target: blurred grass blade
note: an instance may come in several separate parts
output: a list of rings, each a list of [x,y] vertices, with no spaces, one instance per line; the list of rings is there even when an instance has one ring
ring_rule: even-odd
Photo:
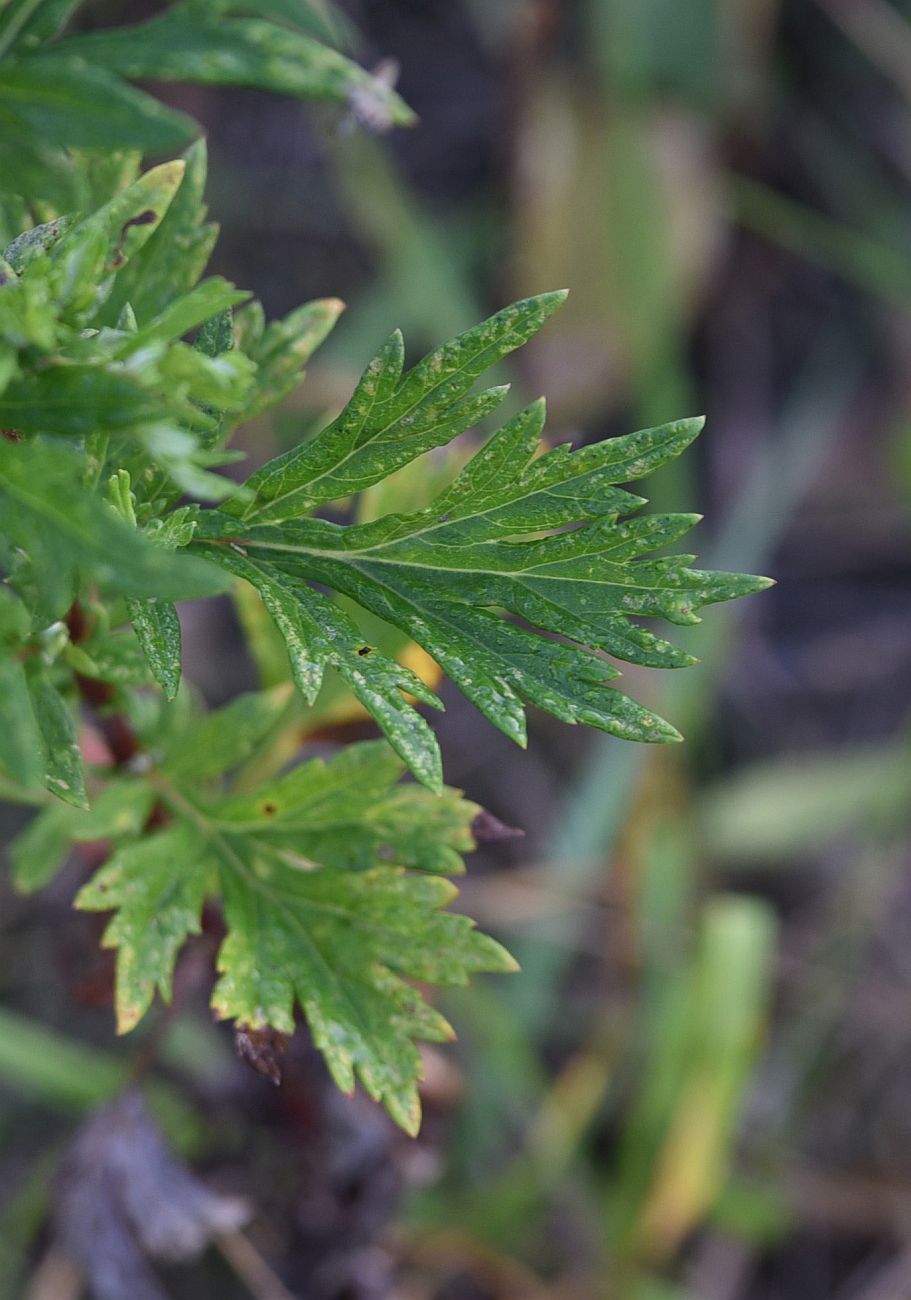
[[[743,176],[731,176],[730,193],[741,225],[777,245],[820,266],[884,301],[906,305],[911,299],[911,270],[905,252],[881,243],[862,232],[848,228],[776,192],[766,185]]]
[[[661,1260],[672,1253],[690,1230],[702,1220],[721,1188],[729,1166],[731,1145],[743,1092],[751,1073],[766,1010],[774,955],[775,923],[771,910],[764,904],[746,897],[716,898],[706,906],[686,1006],[685,1055],[677,1078],[672,1112],[653,1171],[651,1183],[631,1235],[630,1248],[635,1255]],[[659,1039],[652,1044],[659,1061],[664,1046]]]
[[[699,813],[705,847],[723,866],[740,867],[757,862],[786,862],[802,854],[821,854],[831,841],[852,831],[892,830],[908,823],[911,794],[911,765],[906,745],[885,745],[879,748],[855,749],[842,754],[804,754],[792,759],[754,765],[708,789],[700,802]]]

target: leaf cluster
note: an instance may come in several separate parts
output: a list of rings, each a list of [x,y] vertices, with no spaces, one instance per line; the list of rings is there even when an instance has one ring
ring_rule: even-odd
[[[442,708],[434,674],[418,675],[415,646],[504,734],[524,745],[526,705],[636,741],[678,740],[671,724],[615,687],[618,660],[658,669],[684,667],[691,659],[641,620],[693,623],[702,607],[760,589],[766,580],[693,568],[693,557],[669,552],[698,516],[648,513],[628,487],[686,449],[702,425],[689,419],[575,449],[545,445],[543,400],[508,418],[454,473],[435,473],[431,503],[386,490],[399,473],[495,416],[508,387],[483,380],[544,326],[565,295],[548,292],[509,306],[407,367],[402,336],[394,332],[367,365],[348,402],[317,431],[243,481],[224,473],[234,428],[277,405],[302,381],[304,366],[343,308],[335,298],[306,304],[276,323],[223,277],[203,275],[217,233],[204,208],[206,149],[198,139],[179,158],[142,171],[141,154],[183,145],[194,125],[131,84],[146,77],[251,85],[348,106],[379,95],[390,123],[410,121],[407,106],[331,45],[324,10],[277,0],[181,0],[139,28],[76,32],[70,0],[7,0],[0,20],[0,226],[5,232],[0,269],[0,794],[39,809],[12,849],[14,880],[23,891],[44,886],[78,842],[108,841],[108,860],[78,894],[77,907],[113,913],[104,942],[117,949],[117,1025],[131,1030],[158,994],[170,998],[175,959],[212,904],[225,918],[212,1003],[217,1014],[247,1029],[292,1032],[299,1009],[340,1087],[359,1080],[411,1132],[419,1124],[417,1039],[444,1040],[452,1031],[414,984],[462,984],[477,971],[511,969],[505,950],[447,907],[478,808],[444,785],[439,747],[424,710]],[[207,715],[181,680],[181,629],[175,604],[240,586],[258,629],[270,618],[286,659],[279,683]],[[351,745],[329,760],[298,761],[302,711],[315,704],[328,674],[374,721],[386,740]],[[338,515],[358,494],[383,489],[376,517]],[[87,767],[85,736],[106,742],[109,759]]]

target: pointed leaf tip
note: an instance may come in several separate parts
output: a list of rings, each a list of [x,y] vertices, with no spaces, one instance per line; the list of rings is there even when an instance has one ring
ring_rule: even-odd
[[[557,310],[567,299],[570,292],[568,288],[548,291],[540,295],[538,299],[540,303],[551,311]]]

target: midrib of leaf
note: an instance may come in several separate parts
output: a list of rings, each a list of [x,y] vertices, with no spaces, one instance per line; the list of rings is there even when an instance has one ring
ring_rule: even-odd
[[[250,871],[222,835],[200,813],[196,822],[217,852],[225,854],[230,861],[230,867],[242,877],[254,894],[258,913],[266,899],[272,908],[280,910],[282,922],[297,934],[337,995],[347,1006],[354,1022],[358,1025],[365,1041],[373,1043],[377,1051],[377,1041],[356,1002],[352,999],[350,991],[304,924],[286,904],[292,896],[271,888]],[[282,961],[281,968],[291,992],[292,1001],[297,1001],[299,979],[293,970]],[[313,911],[322,911],[331,915],[337,914],[349,922],[359,920],[348,912],[317,904],[312,907]],[[265,920],[258,914],[256,920],[261,935],[272,928],[272,919],[266,914]],[[370,929],[360,924],[361,929]]]
[[[262,899],[267,899],[275,906],[282,906],[280,897],[252,873],[214,823],[203,813],[199,807],[186,798],[165,778],[158,772],[148,778],[164,799],[178,814],[191,822],[220,858],[222,869],[226,866],[240,876],[253,892],[259,906]],[[282,969],[289,986],[293,991],[296,987],[296,980],[292,971],[282,963]],[[301,934],[310,950],[316,948],[312,938],[302,929]],[[326,965],[323,955],[316,949],[316,956],[321,964]],[[327,965],[327,972],[335,984],[338,980]],[[261,919],[257,916],[257,922],[263,932]],[[287,914],[283,910],[283,920],[287,919]]]
[[[371,565],[379,564],[409,569],[424,569],[434,572],[450,567],[439,563],[429,564],[409,559],[401,560],[382,555],[383,543],[355,551],[331,550],[291,543],[267,541],[244,537],[237,544],[255,549],[321,557],[348,565],[379,585],[370,568],[362,569],[357,562],[358,557],[371,554]],[[634,582],[595,579],[590,576],[578,577],[562,574],[537,574],[537,581],[576,582],[605,587],[612,587],[622,591],[665,592],[669,594],[679,594],[680,588],[672,585],[645,585]],[[521,583],[520,574],[533,574],[538,565],[519,570],[490,569],[473,566],[466,569],[455,563],[451,571],[458,573],[486,575]],[[501,539],[489,539],[485,542],[470,542],[471,549],[484,544],[504,544]],[[396,589],[391,588],[396,597],[403,594]],[[457,553],[462,548],[452,547]],[[226,539],[216,540],[224,544]],[[541,563],[548,564],[553,561],[548,560]],[[632,565],[637,561],[627,561]]]

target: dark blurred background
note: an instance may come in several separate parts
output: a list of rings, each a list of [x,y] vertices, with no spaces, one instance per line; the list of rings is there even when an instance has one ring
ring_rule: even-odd
[[[693,452],[656,475],[646,491],[657,507],[703,511],[695,543],[705,564],[774,575],[775,590],[717,610],[680,637],[702,663],[680,675],[628,672],[628,686],[686,732],[685,747],[642,749],[534,716],[528,751],[514,749],[450,689],[440,727],[448,779],[526,837],[479,850],[462,894],[465,908],[520,956],[524,972],[445,999],[461,1041],[428,1059],[425,1132],[417,1145],[399,1135],[369,1103],[332,1094],[304,1041],[293,1046],[284,1088],[274,1092],[232,1060],[230,1042],[199,1013],[173,1028],[165,1056],[191,1106],[186,1139],[197,1168],[258,1204],[250,1241],[296,1296],[314,1300],[903,1300],[911,1295],[911,783],[907,736],[911,686],[911,378],[911,5],[890,0],[353,0],[339,7],[339,38],[368,67],[393,58],[420,125],[385,137],[352,126],[343,116],[252,92],[162,91],[205,123],[211,151],[210,210],[223,229],[213,268],[261,296],[269,316],[324,294],[345,298],[348,310],[292,403],[242,436],[250,461],[262,462],[340,405],[381,338],[400,324],[412,356],[519,296],[568,285],[570,302],[509,371],[517,399],[548,393],[550,440],[583,442],[704,411],[708,427]],[[66,882],[42,904],[65,954],[50,954],[31,903],[7,901],[0,988],[12,1005],[59,1029],[59,1069],[103,1069],[110,1053],[110,1012],[92,1004],[93,978],[105,985],[93,920],[67,912]],[[26,1096],[0,1043],[0,1229],[8,1259],[40,1255],[48,1172],[84,1098],[53,1082]],[[228,603],[187,610],[188,672],[216,703],[255,680]],[[278,1300],[275,1278],[239,1280],[218,1256],[167,1276],[173,1297]],[[370,733],[361,719],[338,715],[321,745]],[[100,17],[134,17],[147,9],[122,3]],[[68,1034],[100,1045],[71,1058]],[[61,960],[72,999],[61,1008]]]

